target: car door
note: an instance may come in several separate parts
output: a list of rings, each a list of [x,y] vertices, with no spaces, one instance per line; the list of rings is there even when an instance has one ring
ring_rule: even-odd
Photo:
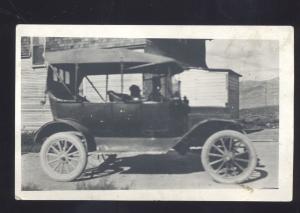
[[[107,128],[109,128],[111,119],[112,119],[112,114],[111,103],[97,103],[83,102],[82,105],[82,110],[81,112],[83,117],[83,121],[89,129],[96,133],[100,133],[106,131]]]
[[[169,112],[169,104],[167,103],[153,102],[144,102],[142,106],[142,126],[143,132],[148,133],[167,133],[169,130],[170,117]]]
[[[141,103],[139,102],[124,103],[119,102],[121,103],[112,103],[112,111],[113,117],[114,127],[117,128],[118,132],[120,132],[127,133],[125,132],[138,133],[138,129],[141,123]]]

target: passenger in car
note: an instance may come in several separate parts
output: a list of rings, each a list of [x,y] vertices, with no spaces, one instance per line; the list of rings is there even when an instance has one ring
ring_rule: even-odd
[[[153,88],[151,93],[150,93],[148,97],[148,101],[150,101],[161,102],[165,100],[165,97],[160,93],[161,87],[160,78],[153,78],[152,80],[152,84]]]
[[[150,93],[148,97],[148,101],[162,102],[164,99],[163,95],[160,93],[160,89],[162,89],[158,86],[156,87],[154,87],[151,93]]]

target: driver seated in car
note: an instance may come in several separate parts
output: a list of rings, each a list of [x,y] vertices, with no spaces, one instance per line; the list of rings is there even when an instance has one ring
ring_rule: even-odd
[[[139,87],[136,85],[132,85],[129,87],[131,99],[134,101],[140,101],[142,99],[141,95],[141,91]]]
[[[113,91],[109,91],[107,92],[109,96],[109,100],[112,102],[118,102],[135,101],[141,101],[142,99],[141,92],[140,88],[136,85],[132,85],[129,87],[130,93],[130,95],[127,94],[117,93]]]
[[[115,92],[110,90],[111,91],[107,91],[107,93],[109,97],[109,101],[112,102],[122,102],[131,100],[131,97],[130,96],[126,94],[118,93]]]

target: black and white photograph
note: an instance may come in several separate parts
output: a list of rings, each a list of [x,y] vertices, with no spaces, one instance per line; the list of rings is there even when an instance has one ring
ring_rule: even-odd
[[[289,27],[169,26],[83,26],[18,25],[16,37],[16,136],[15,147],[16,197],[23,199],[40,200],[208,200],[277,201],[288,201],[292,199],[293,147],[293,29]]]

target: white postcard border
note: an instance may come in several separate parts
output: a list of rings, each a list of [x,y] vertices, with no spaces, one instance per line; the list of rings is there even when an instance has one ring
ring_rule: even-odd
[[[96,25],[17,25],[16,30],[16,82],[15,86],[16,90],[15,95],[15,198],[25,200],[157,200],[224,201],[292,201],[293,177],[293,165],[294,101],[294,31],[292,27],[288,26],[162,26],[164,25],[154,26]],[[106,37],[117,38],[177,38],[220,39],[244,39],[279,40],[279,82],[280,80],[279,91],[280,99],[279,108],[279,189],[255,189],[251,190],[241,186],[241,189],[204,189],[182,190],[124,190],[84,191],[21,191],[21,184],[22,177],[21,170],[21,62],[21,36],[50,37]]]

